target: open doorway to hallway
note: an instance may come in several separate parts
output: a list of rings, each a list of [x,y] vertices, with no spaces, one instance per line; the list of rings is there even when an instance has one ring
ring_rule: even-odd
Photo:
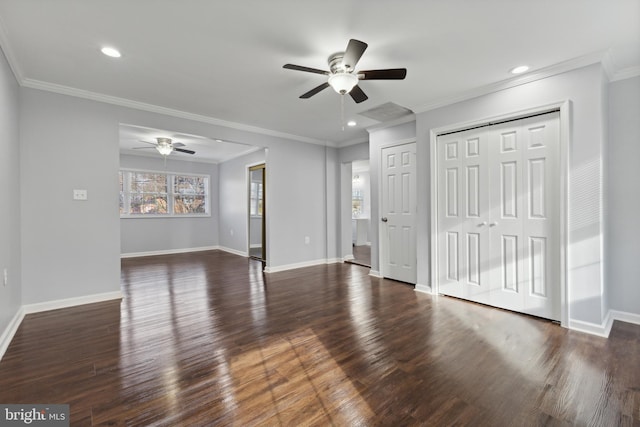
[[[371,204],[369,160],[360,160],[352,162],[351,199],[351,236],[353,252],[353,259],[346,260],[349,262],[370,267],[371,265],[371,244],[370,240],[371,214]]]

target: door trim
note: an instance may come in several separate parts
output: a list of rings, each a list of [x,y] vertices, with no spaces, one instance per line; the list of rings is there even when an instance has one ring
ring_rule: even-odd
[[[438,272],[438,213],[437,196],[438,186],[437,137],[442,134],[459,131],[500,121],[515,120],[547,112],[560,111],[560,150],[558,162],[560,166],[560,202],[560,286],[561,325],[569,328],[569,298],[567,261],[568,257],[568,196],[569,160],[569,149],[571,140],[570,127],[571,101],[567,100],[560,102],[538,106],[533,108],[485,118],[452,124],[436,128],[430,130],[429,140],[430,164],[430,235],[431,293],[439,295]]]
[[[384,252],[382,235],[383,237],[383,225],[379,218],[375,218],[376,223],[378,224],[378,261],[379,271],[372,275],[378,275],[375,277],[387,277],[382,258]],[[383,158],[382,153],[384,149],[388,148],[412,143],[416,143],[416,151],[417,149],[417,137],[413,137],[381,144],[378,146],[379,152],[379,159],[378,170],[382,171],[383,165]],[[382,198],[383,178],[381,172],[378,175],[378,216],[380,217],[382,213]],[[419,218],[415,213],[416,225]],[[417,257],[417,244],[415,250]],[[371,218],[372,222],[374,218]]]
[[[251,241],[250,232],[250,194],[251,172],[257,170],[262,170],[263,180],[263,204],[262,227],[262,262],[266,263],[267,259],[266,234],[266,177],[266,161],[261,161],[246,165],[246,199],[247,203],[246,222],[246,234],[247,246],[246,253],[248,258],[253,258],[250,253],[251,246],[250,241]]]

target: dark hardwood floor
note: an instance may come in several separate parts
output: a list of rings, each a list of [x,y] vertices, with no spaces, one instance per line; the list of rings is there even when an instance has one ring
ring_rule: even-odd
[[[449,298],[415,293],[412,286],[368,276],[369,269],[351,264],[334,264],[263,275],[260,262],[217,251],[122,260],[122,300],[27,315],[0,364],[0,403],[70,403],[72,425],[163,425],[170,426],[235,425],[239,426],[362,425],[398,426],[407,425],[533,426],[538,425],[640,426],[640,326],[615,322],[609,340],[568,330],[546,321]]]
[[[371,267],[371,247],[368,245],[354,245],[352,249],[353,254],[354,258],[352,260],[348,260],[347,262],[367,267]]]

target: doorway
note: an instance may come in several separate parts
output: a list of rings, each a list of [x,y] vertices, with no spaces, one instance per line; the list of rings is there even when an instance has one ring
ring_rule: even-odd
[[[266,248],[266,194],[265,190],[266,186],[266,164],[261,164],[249,167],[248,208],[248,253],[251,258],[266,262],[267,257]]]
[[[371,267],[371,243],[370,238],[371,216],[370,171],[369,160],[356,160],[351,163],[350,210],[351,215],[350,240],[351,252],[352,256],[345,261],[355,264],[361,265],[367,267]]]

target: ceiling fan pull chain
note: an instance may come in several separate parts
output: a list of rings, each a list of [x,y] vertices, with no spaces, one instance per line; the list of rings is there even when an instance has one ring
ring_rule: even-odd
[[[345,125],[344,108],[344,99],[345,95],[343,94],[342,93],[340,97],[341,99],[341,121],[342,131],[346,130],[345,129]]]

